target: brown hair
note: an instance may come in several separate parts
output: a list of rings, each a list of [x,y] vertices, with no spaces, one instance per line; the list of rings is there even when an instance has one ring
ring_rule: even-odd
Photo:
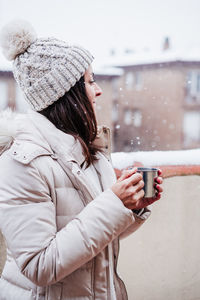
[[[51,105],[40,112],[43,115],[50,121],[59,129],[68,134],[74,136],[74,138],[79,140],[83,148],[83,153],[85,154],[87,165],[87,167],[95,160],[97,159],[95,155],[96,155],[97,151],[103,151],[98,147],[93,145],[92,143],[95,139],[97,134],[97,123],[94,111],[92,105],[89,100],[87,96],[85,87],[84,76],[82,76],[80,80],[67,92],[58,100]]]

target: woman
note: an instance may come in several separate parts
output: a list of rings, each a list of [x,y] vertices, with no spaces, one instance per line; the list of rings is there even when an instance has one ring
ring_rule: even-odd
[[[148,200],[144,198],[142,177],[135,168],[125,171],[117,182],[109,157],[109,143],[110,131],[105,127],[98,130],[94,111],[96,99],[102,92],[99,86],[95,83],[91,65],[93,58],[89,52],[80,46],[69,46],[64,42],[53,38],[37,39],[32,27],[25,22],[17,22],[7,25],[2,31],[1,43],[7,59],[14,60],[13,67],[14,76],[33,110],[24,115],[8,115],[1,118],[0,196],[0,228],[5,238],[7,246],[7,260],[0,281],[0,300],[66,299],[127,299],[126,290],[116,271],[120,237],[124,237],[137,229],[151,213],[147,206],[159,199],[162,188],[157,184],[157,198]],[[162,177],[157,177],[157,183],[162,183]]]

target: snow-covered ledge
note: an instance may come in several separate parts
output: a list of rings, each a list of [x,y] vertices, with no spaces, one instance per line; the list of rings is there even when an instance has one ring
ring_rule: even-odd
[[[151,151],[131,152],[127,153],[121,152],[112,153],[112,160],[117,176],[119,176],[122,170],[129,167],[133,166],[158,167],[162,170],[164,178],[175,176],[188,175],[200,175],[200,149],[194,149],[190,150],[170,151]]]

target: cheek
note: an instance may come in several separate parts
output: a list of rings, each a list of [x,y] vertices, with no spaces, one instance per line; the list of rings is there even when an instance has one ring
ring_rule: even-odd
[[[93,87],[90,86],[86,88],[87,95],[91,103],[94,99],[95,97],[95,92],[93,88]]]

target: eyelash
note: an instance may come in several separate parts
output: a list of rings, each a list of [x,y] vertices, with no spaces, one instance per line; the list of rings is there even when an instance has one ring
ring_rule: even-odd
[[[95,83],[95,80],[92,80],[91,79],[90,84]]]

